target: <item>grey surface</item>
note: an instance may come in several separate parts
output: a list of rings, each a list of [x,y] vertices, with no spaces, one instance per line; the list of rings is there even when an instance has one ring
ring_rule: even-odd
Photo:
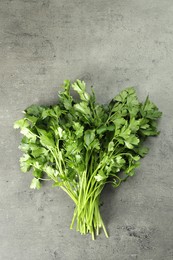
[[[0,153],[0,260],[99,260],[169,260],[173,259],[173,159],[173,119],[172,115],[173,95],[173,0],[156,1],[134,0],[129,1],[115,0],[71,0],[0,0],[0,107],[0,142],[1,146]],[[18,160],[21,154],[18,147],[21,136],[12,127],[14,121],[22,117],[21,111],[31,104],[51,104],[56,102],[60,84],[67,78],[73,80],[77,78],[84,79],[88,85],[94,85],[99,102],[107,102],[120,90],[128,86],[135,86],[141,100],[149,93],[152,100],[157,104],[164,114],[160,124],[161,135],[157,138],[151,138],[148,142],[150,153],[142,162],[141,168],[137,172],[136,176],[130,179],[117,190],[107,187],[104,192],[102,197],[104,204],[101,210],[103,218],[110,234],[110,238],[106,239],[103,232],[94,243],[89,236],[82,236],[75,231],[69,229],[73,211],[73,203],[62,191],[46,185],[39,191],[29,190],[31,175],[20,173]]]

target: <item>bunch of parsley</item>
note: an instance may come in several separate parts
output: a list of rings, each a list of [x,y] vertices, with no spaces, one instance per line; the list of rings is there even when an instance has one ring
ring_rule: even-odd
[[[53,186],[58,186],[68,194],[75,204],[74,214],[72,219],[71,228],[76,224],[76,229],[82,234],[91,233],[93,240],[99,233],[99,229],[103,228],[105,235],[108,236],[106,229],[99,211],[100,200],[100,195],[106,183],[112,183],[113,187],[118,187],[128,177],[134,175],[135,168],[139,166],[140,157],[144,157],[149,150],[143,146],[143,142],[147,136],[154,136],[160,134],[157,130],[157,120],[161,115],[157,107],[147,97],[144,103],[139,102],[134,88],[131,87],[124,90],[118,95],[113,98],[109,104],[103,105],[96,103],[95,95],[92,88],[91,94],[86,92],[86,87],[83,81],[78,80],[72,84],[66,79],[63,86],[64,90],[59,93],[59,104],[50,107],[32,105],[24,111],[25,117],[15,122],[14,128],[20,128],[21,132],[24,136],[21,141],[20,148],[24,154],[20,159],[20,164],[22,172],[27,172],[32,168],[33,179],[30,187],[39,189],[44,180],[49,180],[53,181]],[[74,99],[71,94],[71,88],[80,95],[78,99]],[[125,177],[121,177],[123,172]]]

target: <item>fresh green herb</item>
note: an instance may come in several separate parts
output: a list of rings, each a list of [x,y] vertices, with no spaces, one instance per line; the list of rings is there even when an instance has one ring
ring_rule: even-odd
[[[99,232],[102,227],[107,238],[108,235],[99,210],[100,200],[100,195],[106,183],[110,183],[116,188],[130,176],[134,176],[134,171],[140,164],[140,157],[144,157],[149,149],[143,146],[143,142],[147,136],[155,136],[159,134],[157,127],[157,120],[161,115],[157,107],[147,97],[144,103],[139,102],[134,88],[131,87],[124,90],[118,95],[113,98],[109,104],[103,105],[96,103],[95,96],[93,89],[90,94],[86,92],[86,87],[83,81],[78,80],[72,84],[66,79],[63,86],[64,90],[59,95],[59,104],[47,107],[33,105],[26,109],[24,118],[15,122],[14,128],[19,128],[24,137],[21,141],[20,148],[24,153],[20,160],[20,164],[22,172],[28,172],[31,168],[34,177],[29,188],[40,189],[41,185],[44,180],[49,180],[53,181],[53,186],[58,186],[70,196],[75,205],[75,209],[70,228],[76,223],[76,229],[82,234],[91,233],[93,240]],[[72,89],[79,94],[78,100],[74,99],[70,93]],[[123,172],[126,177],[121,177]]]

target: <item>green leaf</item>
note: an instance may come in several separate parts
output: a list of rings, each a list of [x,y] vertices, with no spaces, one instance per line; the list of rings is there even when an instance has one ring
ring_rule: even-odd
[[[121,155],[117,155],[119,156],[116,156],[116,163],[117,163],[119,168],[121,168],[126,162]]]
[[[162,113],[160,112],[155,104],[149,100],[149,96],[148,95],[144,103],[144,104],[141,105],[140,111],[142,116],[150,119],[155,120],[159,118],[160,116],[161,118]]]
[[[136,162],[133,164],[129,165],[129,166],[125,171],[126,174],[130,176],[133,176],[134,174],[134,169],[140,166],[140,162]]]
[[[24,154],[20,159],[20,167],[22,172],[26,172],[29,171],[32,165],[32,159],[28,154]]]
[[[90,116],[91,116],[91,112],[89,107],[88,107],[87,103],[83,102],[81,102],[79,103],[74,105],[75,110],[81,113],[85,116],[85,115]]]
[[[138,145],[140,141],[139,138],[138,138],[134,135],[132,135],[127,138],[126,139],[125,144],[127,148],[132,149],[133,149],[134,146]]]
[[[73,100],[72,97],[67,95],[68,94],[62,93],[60,95],[61,101],[64,107],[67,111],[72,110],[72,104]]]
[[[127,95],[128,95],[127,90],[124,90],[120,92],[121,93],[114,97],[114,99],[115,101],[124,102],[126,101]]]
[[[64,85],[62,86],[65,90],[65,91],[68,95],[70,92],[70,87],[71,83],[70,80],[64,80]]]
[[[141,121],[140,120],[136,120],[133,116],[133,118],[131,118],[130,122],[129,127],[132,133],[136,133],[139,129],[139,127],[141,123]]]
[[[82,137],[84,129],[84,125],[83,127],[79,122],[74,122],[73,125],[73,129],[74,127],[76,137],[78,138]]]
[[[110,125],[106,126],[108,125],[103,125],[97,129],[97,134],[102,134],[107,131],[114,131],[115,130],[115,126],[112,124]]]
[[[26,118],[29,122],[29,124],[30,122],[33,127],[37,122],[38,118],[34,116],[31,116],[26,114]]]
[[[77,81],[72,84],[73,89],[79,93],[84,93],[86,89],[86,86],[84,81],[76,80]]]
[[[37,131],[40,135],[40,143],[44,146],[49,147],[53,147],[55,146],[54,139],[51,133],[52,132],[48,132],[45,130],[37,127]]]
[[[98,150],[100,150],[100,143],[98,139],[94,139],[90,145],[90,148]]]
[[[142,157],[143,157],[148,153],[149,149],[150,148],[144,147],[139,147],[134,149],[136,153],[137,153]]]
[[[88,102],[90,99],[90,95],[84,90],[86,90],[86,86],[84,81],[76,80],[77,81],[72,84],[72,88],[78,93],[81,99],[82,100]]]
[[[42,170],[40,170],[36,168],[34,168],[32,174],[35,176],[33,177],[40,178],[42,177]]]
[[[97,129],[97,134],[102,134],[107,131],[107,126],[105,125],[102,126]]]
[[[107,127],[108,132],[109,131],[114,131],[115,129],[115,125],[113,124],[109,125]]]
[[[148,129],[140,130],[141,133],[146,136],[154,136],[159,134],[160,132],[155,129],[149,128],[151,129]]]
[[[87,147],[89,147],[92,142],[94,141],[95,137],[95,130],[86,130],[84,134],[84,140]]]
[[[46,137],[46,135],[42,135],[40,138],[40,141],[43,146],[50,148],[54,147],[55,145],[54,141],[52,137],[47,135]]]
[[[133,160],[137,161],[140,160],[140,157],[136,155],[137,156],[133,156]]]
[[[57,175],[57,171],[56,173],[55,169],[50,166],[46,166],[45,165],[44,170],[51,179],[57,179],[55,178]]]
[[[60,127],[58,127],[57,130],[58,130],[59,138],[62,138],[63,134],[63,129]]]
[[[122,91],[116,96],[114,98],[115,101],[118,101],[124,103],[128,100],[126,99],[129,98],[131,94],[133,97],[133,99],[136,95],[136,92],[134,88],[132,87],[130,87]]]
[[[51,116],[50,112],[51,110],[50,109],[46,109],[42,111],[42,118],[45,119],[47,117]]]
[[[110,152],[114,150],[114,142],[112,140],[110,143],[109,141],[108,148],[108,152]]]
[[[14,124],[14,128],[16,129],[21,128],[19,129],[24,129],[28,127],[29,125],[28,120],[27,122],[26,118],[22,118],[24,119],[17,120]]]
[[[29,141],[35,142],[37,137],[36,134],[35,134],[28,128],[22,128],[21,131],[22,134],[24,135],[29,139],[31,140]]]
[[[19,144],[19,149],[24,152],[28,152],[30,149],[30,144],[26,143],[22,143],[22,141],[20,145]]]
[[[125,144],[127,148],[132,149],[133,149],[134,146],[129,142],[127,141],[125,141]]]
[[[41,160],[40,161],[38,157],[36,161],[35,159],[33,162],[33,166],[37,169],[42,171],[43,170],[43,166],[44,166],[42,161]]]
[[[61,107],[60,109],[59,105],[56,105],[52,107],[53,110],[57,118],[59,118],[62,113],[63,113],[65,112],[61,111]]]
[[[95,176],[93,177],[99,182],[103,180],[107,179],[107,177],[102,169],[100,172],[99,170],[99,173]]]
[[[45,109],[44,108],[38,105],[32,105],[26,109],[25,112],[29,115],[38,117],[43,113],[41,112]]]
[[[41,184],[39,180],[40,179],[34,178],[33,177],[30,187],[32,189],[38,189],[38,191],[41,187]]]
[[[34,148],[32,145],[30,146],[32,151],[32,156],[35,158],[45,155],[46,157],[48,153],[48,150],[44,149],[46,148],[35,146]]]
[[[124,138],[122,139],[126,140],[130,137],[131,131],[129,127],[128,129],[127,123],[126,121],[126,124],[121,128],[121,132],[120,133],[118,132],[116,130],[115,134],[117,134],[118,133],[119,137]]]

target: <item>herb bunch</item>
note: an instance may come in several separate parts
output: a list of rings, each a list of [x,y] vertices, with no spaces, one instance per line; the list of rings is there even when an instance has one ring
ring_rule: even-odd
[[[48,180],[53,181],[53,186],[58,186],[68,194],[75,204],[75,209],[70,228],[76,224],[76,230],[82,234],[91,233],[93,240],[102,227],[107,238],[108,235],[99,210],[100,202],[100,195],[106,183],[110,183],[116,188],[130,176],[134,176],[134,171],[140,164],[140,158],[145,156],[149,149],[143,146],[143,142],[147,136],[155,136],[159,134],[157,127],[157,119],[162,115],[156,106],[147,97],[144,103],[139,102],[134,88],[130,87],[122,91],[112,99],[110,103],[105,105],[97,104],[94,92],[92,88],[90,94],[86,92],[86,86],[84,81],[76,80],[73,84],[66,79],[63,86],[63,91],[59,93],[59,101],[57,105],[47,107],[43,106],[33,105],[27,108],[24,112],[24,118],[15,122],[14,128],[20,128],[20,131],[24,136],[19,147],[24,154],[20,159],[21,172],[27,172],[32,169],[33,178],[30,187],[34,189],[40,189],[43,181]],[[71,89],[78,93],[79,99],[74,99],[71,94]],[[122,178],[122,171],[124,174]]]

